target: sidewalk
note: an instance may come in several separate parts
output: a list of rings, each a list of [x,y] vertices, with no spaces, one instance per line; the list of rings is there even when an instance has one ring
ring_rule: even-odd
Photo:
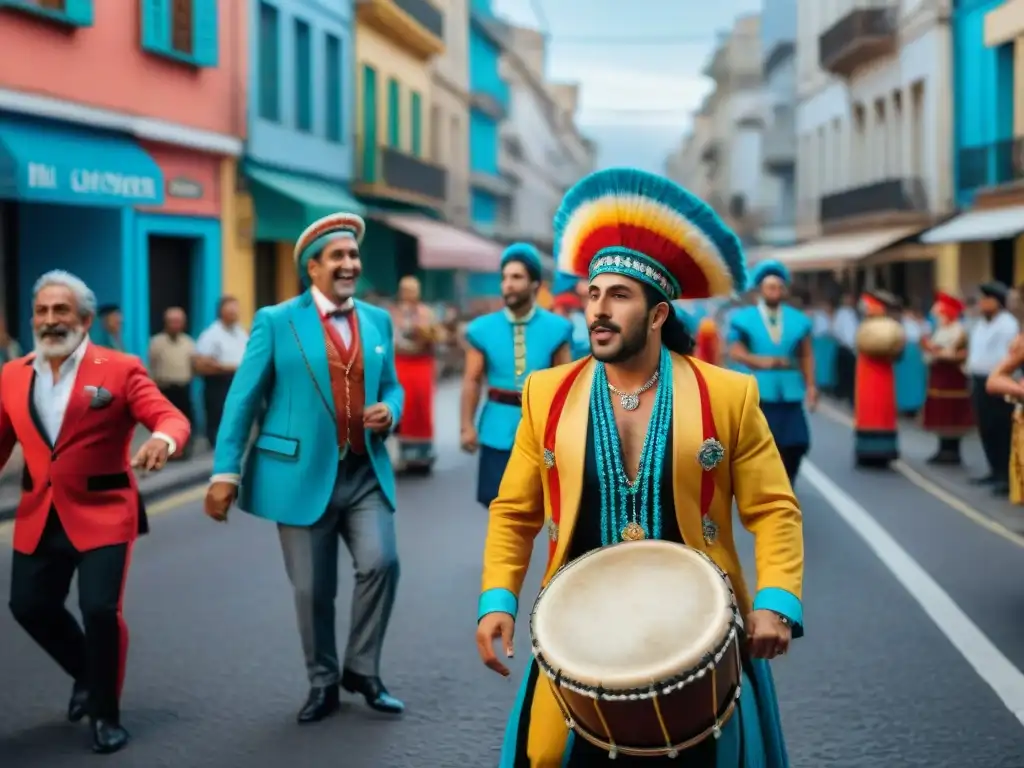
[[[969,479],[987,474],[987,463],[976,431],[963,439],[961,448],[963,463],[961,467],[937,467],[927,464],[927,460],[936,450],[936,438],[922,429],[914,419],[901,419],[899,426],[899,442],[901,461],[908,469],[975,510],[987,516],[1015,533],[1024,534],[1024,507],[1013,506],[1004,497],[994,497],[987,488],[971,485]],[[819,411],[822,416],[847,423],[852,417],[850,407],[830,398],[821,402]],[[913,475],[908,475],[908,480],[915,481]]]
[[[200,436],[190,459],[171,462],[160,472],[150,474],[136,472],[140,491],[147,502],[178,491],[189,486],[207,481],[212,470],[212,456],[204,439]],[[23,465],[22,450],[18,445],[0,475],[0,521],[13,519],[20,495],[20,481]],[[136,450],[150,437],[146,429],[138,428],[133,441],[132,450]]]

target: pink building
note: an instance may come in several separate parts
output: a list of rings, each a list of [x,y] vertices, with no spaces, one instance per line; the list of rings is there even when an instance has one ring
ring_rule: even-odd
[[[246,114],[246,0],[8,0],[0,9],[0,263],[7,323],[25,345],[32,339],[27,320],[33,281],[46,269],[63,268],[78,274],[94,289],[101,304],[117,304],[124,314],[125,332],[120,342],[129,351],[144,354],[150,333],[160,329],[162,312],[172,305],[185,307],[195,333],[211,321],[222,286],[222,249],[234,247],[235,163],[242,151]]]

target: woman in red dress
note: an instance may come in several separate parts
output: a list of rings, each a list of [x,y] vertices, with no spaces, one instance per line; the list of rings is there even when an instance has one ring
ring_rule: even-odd
[[[861,296],[864,318],[857,332],[857,354],[855,380],[855,458],[857,466],[885,467],[892,461],[899,458],[896,395],[894,365],[902,353],[905,341],[902,325],[890,317],[890,313],[899,310],[899,301],[885,291],[870,291]]]
[[[974,428],[974,420],[968,381],[963,369],[967,354],[968,337],[960,318],[965,308],[964,303],[949,294],[938,292],[933,310],[938,326],[933,334],[923,341],[922,345],[928,367],[927,399],[924,406],[922,420],[924,429],[936,435],[939,441],[937,452],[927,462],[938,465],[961,465],[960,441],[962,437]]]

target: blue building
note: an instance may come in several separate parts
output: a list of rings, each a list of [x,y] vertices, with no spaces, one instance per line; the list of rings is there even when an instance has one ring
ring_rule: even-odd
[[[762,153],[764,169],[773,186],[771,198],[774,202],[760,233],[761,242],[774,246],[788,245],[795,242],[796,189],[795,184],[796,158],[796,134],[795,113],[797,100],[796,85],[796,64],[797,0],[764,0],[761,16],[761,30],[763,58],[763,75],[769,110],[762,145]]]
[[[325,3],[314,0],[251,0],[248,124],[248,144],[243,171],[253,204],[255,305],[259,307],[291,297],[298,289],[290,251],[299,234],[316,218],[340,210],[362,212],[362,207],[350,193],[353,163],[353,122],[355,109],[353,24],[354,0]]]
[[[486,235],[494,235],[501,198],[512,194],[509,185],[499,172],[500,125],[509,110],[510,88],[502,77],[500,66],[503,46],[502,27],[494,15],[490,0],[471,0],[469,45],[470,121],[469,128],[470,150],[470,215],[474,228]]]

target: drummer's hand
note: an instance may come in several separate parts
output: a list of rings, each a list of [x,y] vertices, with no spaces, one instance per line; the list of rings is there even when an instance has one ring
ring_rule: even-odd
[[[775,612],[768,610],[753,610],[747,618],[747,632],[750,656],[756,659],[772,659],[786,653],[792,638],[792,629],[785,624]]]
[[[494,612],[485,615],[479,622],[476,633],[476,641],[479,655],[484,664],[490,669],[505,677],[510,676],[510,670],[498,660],[494,650],[495,641],[501,639],[504,655],[508,658],[514,657],[513,640],[515,622],[514,617],[509,614],[501,612]]]

